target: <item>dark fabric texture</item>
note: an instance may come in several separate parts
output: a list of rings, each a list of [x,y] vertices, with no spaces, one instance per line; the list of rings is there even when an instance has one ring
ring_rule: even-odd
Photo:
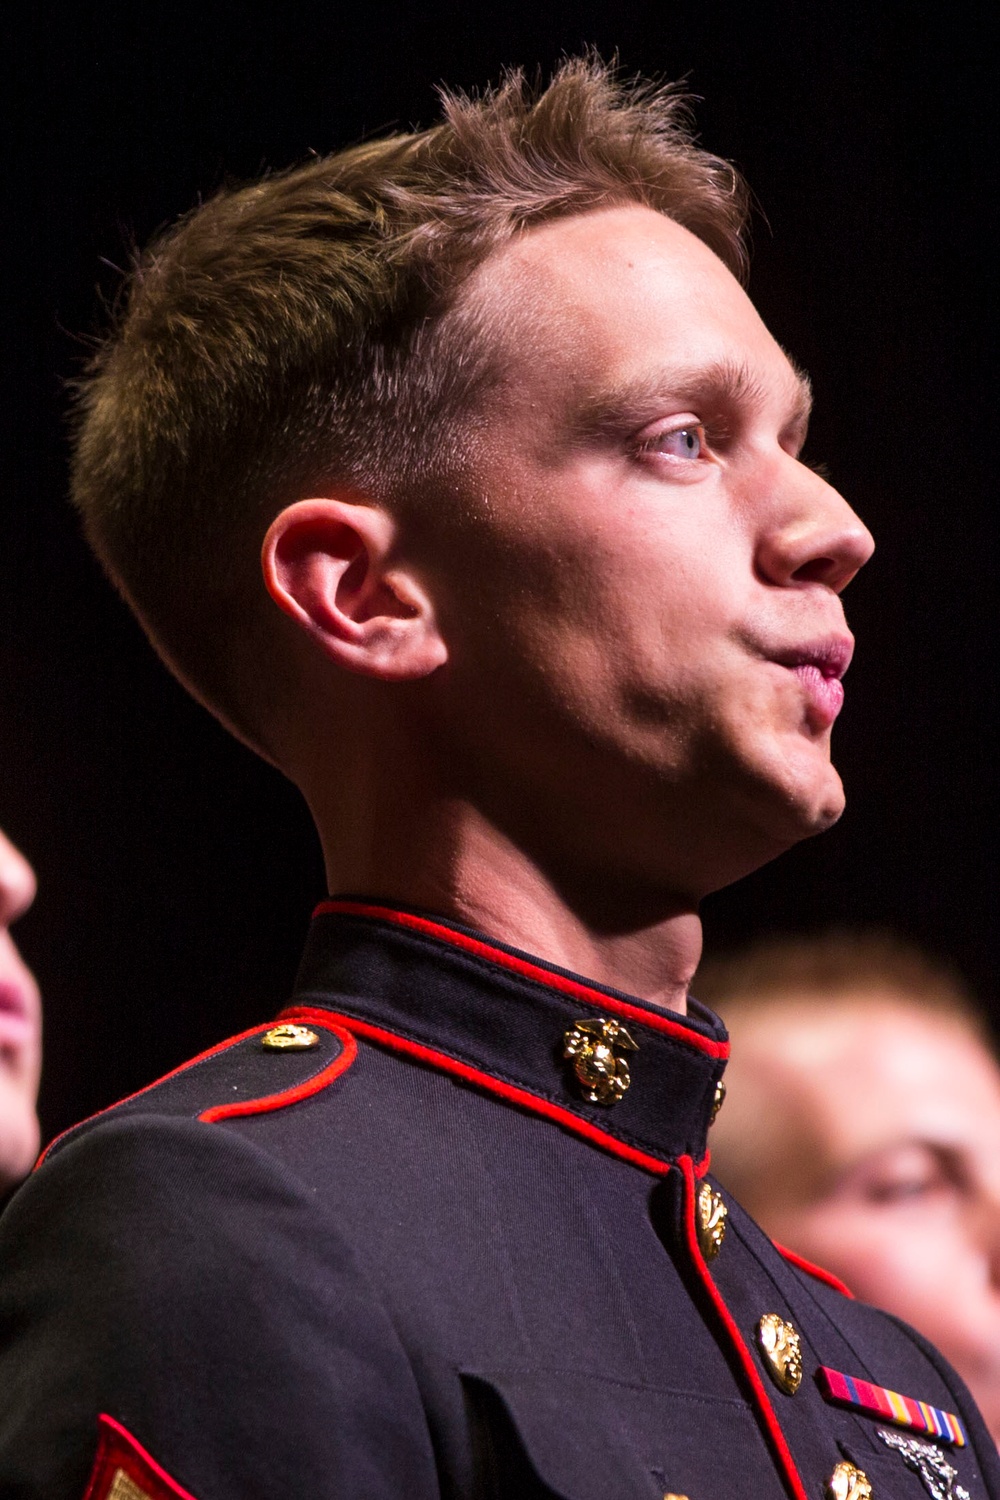
[[[786,1493],[752,1390],[687,1246],[687,1207],[680,1170],[648,1171],[532,1111],[362,1037],[354,1064],[319,1093],[265,1113],[205,1123],[197,1116],[255,1086],[268,1095],[300,1084],[337,1054],[327,1034],[317,1052],[261,1055],[252,1036],[68,1134],[0,1219],[0,1495],[5,1500],[81,1500],[95,1452],[98,1411],[118,1419],[195,1500],[543,1500],[661,1500],[667,1490],[697,1500],[757,1500]],[[718,1064],[696,1042],[725,1036],[699,1011],[686,1044],[638,1021],[630,1093],[611,1109],[583,1105],[559,1050],[562,1030],[594,1009],[440,940],[415,937],[390,921],[322,916],[315,925],[295,1002],[357,1017],[509,1080],[606,1131],[609,1143],[638,1140],[663,1161],[705,1139]],[[817,1497],[844,1452],[870,1459],[877,1500],[927,1500],[920,1478],[876,1439],[874,1421],[824,1403],[811,1377],[818,1364],[832,1365],[959,1413],[973,1442],[948,1454],[973,1500],[1000,1495],[994,1449],[960,1381],[912,1332],[791,1267],[729,1198],[729,1229],[711,1273],[748,1344],[764,1311],[790,1318],[803,1338],[806,1374],[797,1396],[769,1392],[808,1495]]]

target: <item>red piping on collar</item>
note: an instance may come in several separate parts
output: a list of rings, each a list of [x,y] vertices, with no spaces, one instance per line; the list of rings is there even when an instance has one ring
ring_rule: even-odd
[[[699,1243],[695,1225],[695,1182],[696,1170],[690,1157],[683,1156],[677,1159],[685,1180],[686,1198],[684,1221],[688,1250],[700,1279],[734,1347],[751,1388],[756,1405],[758,1418],[784,1481],[786,1489],[792,1500],[809,1500],[789,1447],[762,1380],[757,1364],[742,1335],[721,1293],[713,1281]]]
[[[117,1490],[117,1477],[122,1473],[150,1500],[196,1500],[189,1491],[180,1486],[152,1457],[124,1426],[105,1413],[98,1416],[99,1444],[94,1464],[83,1500],[105,1500]]]
[[[824,1283],[848,1298],[854,1301],[854,1293],[835,1274],[801,1256],[796,1252],[772,1240],[775,1248],[784,1259],[794,1266]]]
[[[351,1034],[333,1024],[323,1012],[317,1012],[313,1019],[340,1040],[342,1050],[332,1062],[309,1079],[287,1090],[255,1099],[229,1102],[211,1107],[196,1117],[201,1121],[209,1122],[281,1108],[317,1092],[350,1066],[356,1055],[356,1042]],[[55,1137],[40,1155],[33,1170],[37,1170],[58,1143],[76,1131],[163,1084],[194,1066],[256,1035],[262,1035],[273,1027],[274,1021],[268,1021],[218,1043],[159,1078],[68,1128]]]
[[[729,1044],[704,1037],[658,1013],[640,1008],[493,946],[488,943],[428,919],[382,906],[338,899],[327,899],[318,904],[312,915],[337,914],[359,916],[385,921],[430,937],[507,969],[514,973],[566,994],[577,1000],[643,1024],[683,1042],[713,1058],[726,1059],[729,1055]]]
[[[673,1161],[659,1159],[621,1141],[570,1111],[526,1090],[499,1079],[451,1056],[379,1027],[347,1015],[306,1007],[293,1007],[281,1012],[281,1019],[322,1024],[322,1018],[333,1016],[338,1025],[386,1048],[414,1058],[432,1067],[459,1077],[530,1112],[551,1120],[606,1151],[632,1164],[657,1175],[666,1175],[673,1165]],[[695,1170],[703,1173],[707,1168],[707,1155]]]

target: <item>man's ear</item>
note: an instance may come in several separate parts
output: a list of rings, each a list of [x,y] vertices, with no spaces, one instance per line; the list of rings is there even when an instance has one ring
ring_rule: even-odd
[[[282,510],[271,524],[262,547],[262,572],[271,597],[329,657],[347,670],[387,681],[407,681],[427,676],[447,660],[447,648],[439,633],[433,606],[422,585],[395,555],[397,529],[394,521],[382,508],[330,498],[301,500]]]

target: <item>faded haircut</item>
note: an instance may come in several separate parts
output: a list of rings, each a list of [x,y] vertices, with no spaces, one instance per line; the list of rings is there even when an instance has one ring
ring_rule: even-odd
[[[606,64],[588,57],[566,61],[545,88],[531,87],[519,71],[479,97],[444,92],[442,122],[429,130],[377,139],[218,194],[167,230],[139,257],[121,292],[115,326],[77,383],[72,495],[93,548],[170,666],[204,702],[246,739],[267,749],[269,624],[259,572],[259,548],[268,523],[283,506],[334,485],[392,507],[434,492],[435,480],[461,464],[477,404],[491,378],[491,335],[459,297],[463,280],[493,251],[527,228],[558,217],[634,202],[664,213],[700,237],[737,276],[744,270],[745,189],[733,167],[695,145],[685,101],[673,87],[621,81]]]

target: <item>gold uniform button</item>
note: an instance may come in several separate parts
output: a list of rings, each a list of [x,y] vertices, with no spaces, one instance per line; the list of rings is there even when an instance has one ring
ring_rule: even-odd
[[[720,1078],[715,1085],[714,1097],[709,1120],[710,1127],[714,1123],[722,1107],[726,1097],[726,1085]]]
[[[619,1021],[603,1019],[579,1022],[565,1032],[563,1056],[573,1061],[574,1071],[586,1102],[608,1105],[618,1102],[630,1086],[631,1078],[627,1060],[618,1055],[621,1051],[638,1051],[638,1045]]]
[[[803,1372],[800,1335],[793,1325],[773,1313],[767,1313],[759,1321],[757,1331],[758,1340],[769,1373],[779,1389],[789,1395],[795,1395],[801,1383]]]
[[[872,1486],[863,1470],[851,1463],[845,1461],[837,1464],[827,1482],[825,1494],[826,1500],[871,1500]]]
[[[703,1182],[698,1192],[696,1219],[699,1244],[703,1255],[707,1261],[713,1260],[718,1254],[725,1236],[728,1211],[722,1198],[707,1182]]]
[[[281,1024],[270,1029],[263,1035],[262,1046],[267,1049],[278,1050],[307,1050],[318,1045],[320,1039],[317,1033],[309,1028],[293,1024]]]

